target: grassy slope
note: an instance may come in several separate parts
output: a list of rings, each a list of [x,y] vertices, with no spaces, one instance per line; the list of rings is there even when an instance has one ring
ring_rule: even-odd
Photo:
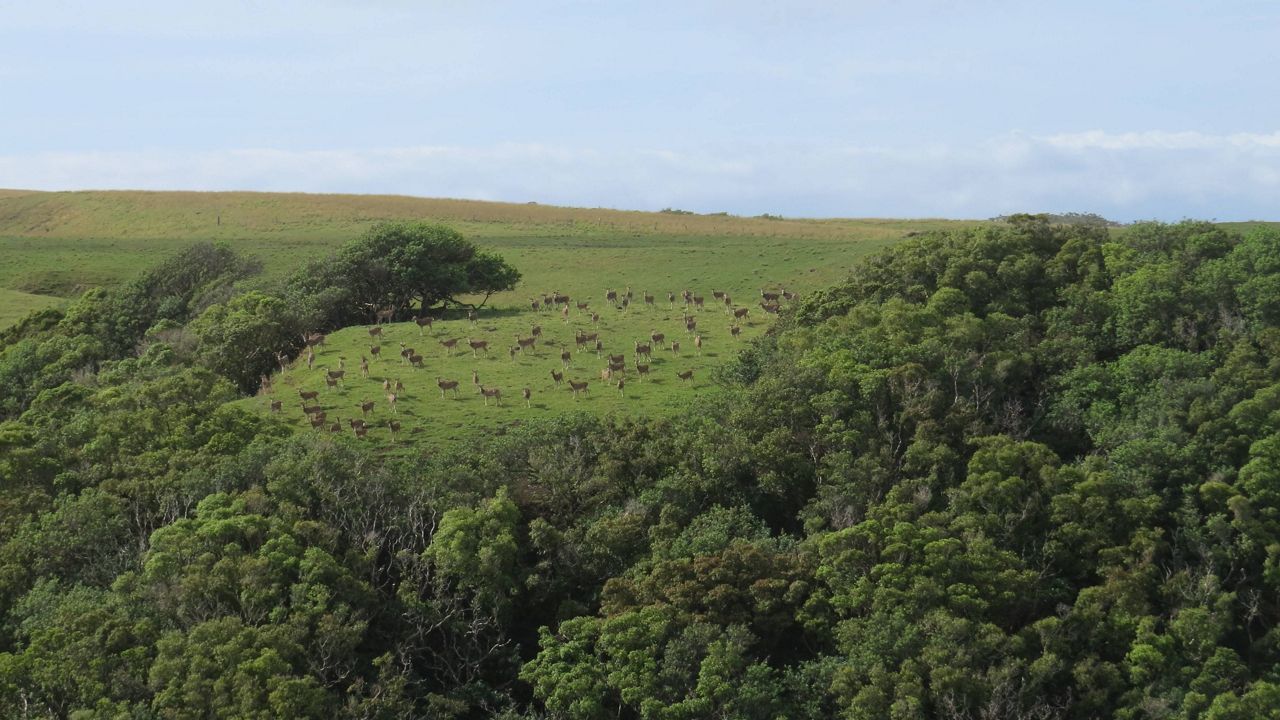
[[[734,351],[727,315],[712,303],[712,290],[724,290],[752,310],[740,341],[764,331],[768,320],[758,305],[760,287],[784,286],[803,293],[837,282],[856,259],[911,232],[954,224],[950,221],[838,220],[785,220],[669,214],[384,196],[338,196],[291,194],[94,192],[52,193],[0,192],[0,252],[13,261],[0,265],[0,288],[68,296],[86,287],[115,283],[196,239],[221,241],[264,260],[267,278],[285,275],[308,258],[326,254],[380,219],[429,219],[451,224],[480,245],[499,252],[524,273],[520,289],[494,297],[474,329],[465,319],[437,323],[436,336],[487,338],[495,347],[489,358],[473,359],[468,351],[448,359],[435,338],[419,339],[417,325],[399,324],[388,327],[383,360],[366,380],[358,375],[359,357],[369,349],[366,329],[351,328],[332,334],[313,371],[297,366],[275,379],[275,396],[284,399],[286,416],[303,428],[296,389],[319,389],[330,415],[346,419],[359,414],[358,401],[378,400],[371,422],[391,418],[380,382],[386,377],[400,378],[406,387],[397,413],[405,427],[400,441],[433,444],[479,430],[492,432],[529,417],[570,409],[655,414],[673,414],[713,389],[710,370]],[[576,401],[566,388],[554,388],[548,371],[560,367],[559,350],[573,345],[573,330],[590,328],[589,316],[574,311],[567,325],[554,315],[530,311],[528,298],[556,290],[587,302],[602,315],[599,331],[608,352],[624,352],[633,366],[632,343],[656,330],[684,343],[682,354],[656,353],[651,381],[642,383],[630,372],[625,398],[599,381],[603,360],[576,353],[567,377],[591,381],[591,394]],[[682,306],[668,307],[665,294],[688,288],[708,301],[698,327],[705,339],[704,354],[698,358],[681,322]],[[538,352],[511,360],[505,350],[539,322],[546,334]],[[604,303],[604,289],[632,286],[637,303],[626,315]],[[473,368],[483,383],[503,389],[504,406],[486,408],[470,382]],[[337,392],[324,388],[323,366],[337,367],[339,357],[345,357],[349,382]],[[397,362],[400,341],[408,342],[427,358],[427,369],[414,371]],[[442,401],[434,384],[436,375],[461,380],[462,397]],[[646,290],[658,296],[657,307],[645,308],[639,297]],[[675,375],[685,369],[695,370],[695,381],[686,387]],[[527,386],[534,392],[532,407],[525,408],[519,390]],[[242,400],[247,406],[266,408],[265,398]],[[385,428],[373,434],[378,442],[389,442]]]

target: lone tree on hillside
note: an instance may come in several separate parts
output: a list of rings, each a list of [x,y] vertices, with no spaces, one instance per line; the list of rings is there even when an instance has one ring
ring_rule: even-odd
[[[418,304],[422,313],[452,305],[473,308],[483,307],[493,293],[513,289],[521,277],[519,272],[497,255],[480,250],[454,229],[442,225],[418,222],[388,222],[378,224],[329,259],[307,266],[290,284],[303,295],[313,299],[323,325],[338,326],[366,321],[379,309],[402,310]],[[478,303],[464,302],[458,298],[465,295],[482,296]]]

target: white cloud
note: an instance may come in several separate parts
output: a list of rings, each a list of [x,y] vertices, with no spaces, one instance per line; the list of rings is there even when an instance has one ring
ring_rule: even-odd
[[[1280,133],[1210,135],[1191,132],[1108,133],[1093,131],[1045,136],[1010,134],[969,146],[935,144],[912,147],[834,147],[759,145],[694,150],[665,148],[606,149],[558,145],[508,144],[474,147],[436,145],[387,148],[300,151],[265,149],[14,154],[0,156],[0,186],[40,189],[117,188],[210,190],[221,189],[327,192],[373,192],[648,209],[670,206],[696,210],[817,216],[923,216],[986,217],[1014,211],[1094,211],[1118,219],[1202,217],[1221,218],[1275,218],[1280,210]]]

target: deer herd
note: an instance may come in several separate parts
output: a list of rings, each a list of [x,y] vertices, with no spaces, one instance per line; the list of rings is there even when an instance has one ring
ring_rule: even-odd
[[[601,362],[599,381],[625,398],[627,373],[634,372],[636,382],[655,382],[655,349],[670,353],[673,358],[681,358],[681,342],[654,328],[646,340],[633,339],[630,364],[625,353],[606,353],[600,326],[601,316],[591,302],[555,292],[530,299],[530,307],[535,313],[556,312],[568,324],[574,310],[590,322],[590,329],[573,330],[573,351],[566,342],[559,347],[560,369],[550,368],[551,388],[567,385],[575,400],[591,394],[589,381],[565,376],[573,366],[575,352],[580,358],[592,354]],[[389,414],[398,416],[397,401],[406,396],[403,382],[389,377],[382,351],[389,332],[400,332],[387,325],[395,316],[394,308],[373,308],[376,323],[367,329],[369,339],[368,354],[360,356],[360,377],[370,381],[373,373],[384,376],[381,382]],[[681,322],[697,356],[701,356],[705,340],[703,332],[698,330],[698,320],[706,305],[704,297],[687,290],[665,293],[669,310],[682,300]],[[342,419],[327,415],[343,405],[321,405],[319,390],[298,389],[300,404],[305,421],[318,431],[343,432]],[[349,417],[346,424],[358,438],[365,438],[373,427],[385,427],[394,441],[402,425],[395,416],[372,426],[367,421],[380,403],[365,397],[345,407],[359,411],[360,417]],[[557,346],[544,338],[542,324],[533,324],[527,335],[516,333],[507,353],[512,361],[524,356],[543,357],[538,344]],[[741,323],[748,321],[750,307],[735,305],[729,293],[715,289],[710,296],[723,307],[731,337],[741,336]],[[445,357],[451,357],[464,338],[474,360],[489,356],[490,340],[471,337],[436,338]],[[427,366],[427,356],[406,342],[399,341],[399,366],[414,372]],[[633,291],[629,285],[624,290],[606,289],[603,305],[625,314],[632,312]],[[337,370],[326,364],[322,377],[328,389],[346,394],[345,356],[337,356]],[[783,288],[773,292],[760,288],[760,310],[776,315],[783,301],[795,300],[795,294]],[[503,389],[481,383],[478,370],[472,369],[472,385],[485,404],[503,405]],[[305,333],[302,338],[308,370],[314,368],[318,349],[327,346],[325,333]],[[459,380],[436,376],[436,385],[442,400],[461,399]],[[433,333],[435,317],[413,317],[420,338]],[[657,310],[658,295],[642,290],[639,295],[647,311]],[[694,369],[686,368],[673,373],[683,386],[693,383]],[[526,408],[532,407],[533,388],[526,386],[519,391]],[[268,398],[271,413],[283,412],[283,399]],[[480,318],[476,310],[467,311],[467,319],[474,332]],[[284,371],[289,357],[278,353],[276,360]],[[264,392],[271,392],[269,377],[264,383]]]

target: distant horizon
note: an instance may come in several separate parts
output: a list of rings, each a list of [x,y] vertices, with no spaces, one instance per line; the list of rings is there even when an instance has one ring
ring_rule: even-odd
[[[585,206],[821,217],[992,217],[1037,207],[1096,213],[1116,221],[1273,217],[1280,208],[1280,77],[1272,69],[1280,6],[1253,0],[1041,3],[853,0],[659,2],[639,7],[557,0],[544,3],[262,3],[174,4],[129,0],[120,4],[12,4],[0,29],[0,78],[7,109],[0,117],[0,185],[51,190],[70,188],[392,194]]]

